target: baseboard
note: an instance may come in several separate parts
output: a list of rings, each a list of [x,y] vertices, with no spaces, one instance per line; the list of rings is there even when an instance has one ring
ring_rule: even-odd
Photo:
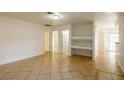
[[[28,57],[20,58],[16,60],[3,62],[4,63],[0,63],[0,65],[9,64],[13,63],[24,60],[35,57],[45,54],[45,52],[35,55],[33,55]]]

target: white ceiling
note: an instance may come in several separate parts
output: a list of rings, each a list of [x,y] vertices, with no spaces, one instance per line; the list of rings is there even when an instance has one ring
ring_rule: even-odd
[[[73,24],[88,23],[92,21],[88,20],[86,19],[88,18],[84,18],[87,17],[91,14],[87,13],[66,13],[62,12],[61,14],[63,15],[63,18],[58,20],[55,20],[51,19],[47,13],[48,12],[3,12],[5,13],[0,13],[0,15],[8,17],[16,18],[19,19],[33,22],[41,24],[45,25],[44,24],[58,25],[65,24]],[[83,14],[84,17],[82,17]]]
[[[117,24],[118,24],[119,13],[113,12],[103,12],[101,13],[95,13],[94,16],[95,18],[94,19],[96,23],[99,28],[114,28],[118,26]]]
[[[74,24],[89,23],[92,21],[95,21],[98,26],[101,27],[106,27],[111,28],[115,26],[117,22],[118,18],[118,13],[114,13],[102,12],[96,13],[98,12],[61,12],[61,13],[63,16],[63,18],[58,20],[55,20],[51,19],[47,13],[48,12],[6,12],[2,13],[1,11],[0,15],[3,16],[19,19],[27,21],[33,22],[44,25],[45,24],[55,25],[70,24]]]

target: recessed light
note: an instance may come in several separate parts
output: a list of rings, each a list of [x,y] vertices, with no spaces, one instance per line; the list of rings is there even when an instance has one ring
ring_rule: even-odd
[[[50,17],[50,18],[55,19],[61,19],[63,17],[60,13],[56,12],[48,12],[48,13]]]

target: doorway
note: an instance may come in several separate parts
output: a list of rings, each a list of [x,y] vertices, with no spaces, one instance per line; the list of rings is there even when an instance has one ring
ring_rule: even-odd
[[[52,34],[52,53],[55,54],[69,55],[69,30],[62,30],[60,31],[53,31]]]
[[[119,42],[119,33],[117,32],[110,32],[109,35],[109,50],[115,52],[116,48],[116,47],[115,43],[118,42]]]

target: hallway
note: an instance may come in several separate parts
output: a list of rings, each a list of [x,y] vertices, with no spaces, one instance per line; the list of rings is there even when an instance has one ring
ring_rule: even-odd
[[[123,80],[124,78],[124,77],[120,69],[115,62],[114,58],[114,54],[110,52],[111,53],[103,53],[97,58],[95,62],[92,62],[91,58],[82,56],[76,55],[70,57],[61,55],[53,55],[49,53],[43,54],[45,55],[35,57],[33,58],[27,59],[13,63],[2,65],[0,65],[0,79],[3,80],[114,80]]]

